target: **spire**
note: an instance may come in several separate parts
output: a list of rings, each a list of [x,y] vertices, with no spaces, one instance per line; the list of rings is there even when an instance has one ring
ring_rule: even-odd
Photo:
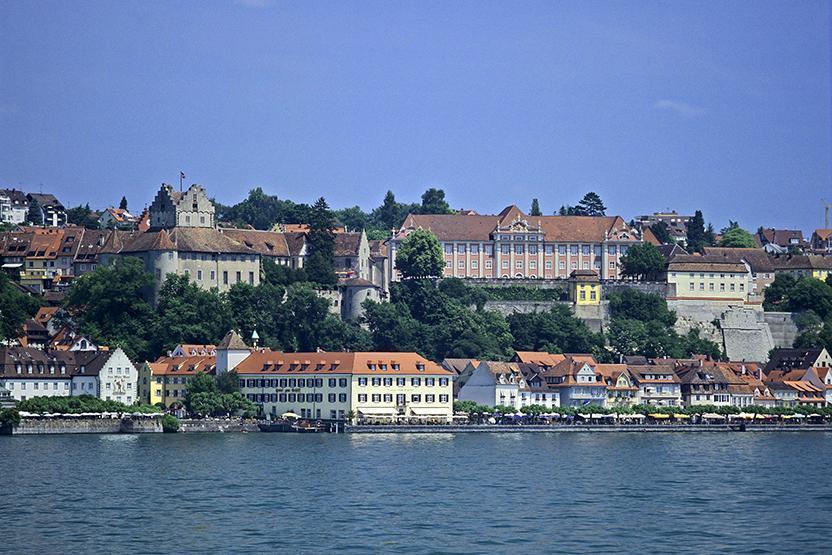
[[[232,329],[225,336],[217,347],[218,350],[249,350],[249,348],[241,337],[236,331]]]

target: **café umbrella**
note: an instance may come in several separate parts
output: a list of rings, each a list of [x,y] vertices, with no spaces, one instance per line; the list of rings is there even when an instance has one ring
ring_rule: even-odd
[[[292,412],[286,412],[281,415],[282,418],[287,419],[298,419],[301,417],[297,414]]]

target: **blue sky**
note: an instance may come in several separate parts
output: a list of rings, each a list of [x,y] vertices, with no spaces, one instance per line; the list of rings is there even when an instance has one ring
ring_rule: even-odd
[[[402,200],[415,201],[428,186],[444,188],[452,205],[492,213],[513,202],[526,209],[535,196],[547,214],[595,189],[613,212],[628,217],[671,207],[687,213],[700,207],[719,229],[731,217],[750,229],[761,225],[812,229],[822,224],[821,196],[832,197],[832,94],[830,90],[830,3],[821,1],[671,2],[433,2],[427,1],[297,2],[216,0],[167,2],[0,2],[0,185],[55,192],[67,204],[86,202],[99,208],[117,203],[124,191],[133,209],[150,202],[161,181],[175,183],[180,169],[225,204],[242,199],[254,185],[283,198],[309,202],[323,194],[333,207],[378,205],[389,188]]]

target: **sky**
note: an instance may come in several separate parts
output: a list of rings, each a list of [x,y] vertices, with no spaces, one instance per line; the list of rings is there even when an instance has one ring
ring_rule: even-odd
[[[443,188],[452,206],[492,214],[513,203],[527,211],[536,196],[545,214],[577,202],[586,191],[598,191],[610,212],[629,218],[669,208],[688,214],[699,208],[718,229],[731,219],[752,230],[760,226],[811,229],[823,226],[822,197],[832,201],[831,3],[823,1],[670,2],[444,1],[281,2],[268,0],[22,2],[0,1],[0,186],[55,193],[67,206],[89,202],[94,209],[117,204],[124,193],[133,212],[149,203],[162,182],[177,184],[180,170],[226,205],[243,199],[252,187],[302,203],[323,196],[336,209],[358,204],[367,210],[379,205],[389,188],[400,201],[414,202],[429,187]]]

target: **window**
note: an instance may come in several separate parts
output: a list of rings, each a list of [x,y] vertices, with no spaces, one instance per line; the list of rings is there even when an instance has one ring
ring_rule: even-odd
[[[421,402],[421,395],[417,394],[413,394],[412,396],[411,394],[411,401],[416,403]]]
[[[615,263],[614,261],[610,261],[609,264],[609,269],[615,269]]]
[[[376,403],[381,401],[381,394],[372,394],[372,402]]]
[[[343,393],[339,393],[341,394],[338,394],[338,401],[342,403],[347,401],[347,394]]]
[[[226,285],[228,284],[228,271],[223,271],[223,284]]]
[[[358,397],[358,401],[361,402],[366,402],[367,400],[367,394],[359,394]]]
[[[689,290],[692,291],[694,290],[694,284],[695,283],[691,282],[689,284]]]
[[[529,268],[532,269],[536,269],[536,261],[533,260],[529,262]]]
[[[443,394],[439,395],[439,401],[442,403],[447,403],[448,401],[448,395],[446,394]]]
[[[488,269],[492,269],[492,262],[490,259],[485,261],[485,268]]]
[[[519,260],[515,261],[515,268],[518,269],[522,269],[523,265],[523,261],[522,260]]]
[[[503,260],[502,259],[501,264],[502,269],[508,269],[509,267],[509,261],[507,260]]]
[[[534,255],[536,255],[538,251],[538,249],[537,245],[530,245],[528,251],[529,249],[529,254]]]
[[[583,255],[588,256],[590,253],[590,246],[588,245],[582,245],[581,247],[581,251]]]
[[[463,269],[465,266],[465,261],[463,260],[459,260],[458,263],[458,267],[459,269]]]
[[[384,394],[383,397],[384,402],[389,403],[390,401],[391,403],[393,399],[392,394]]]
[[[396,381],[396,385],[399,386],[405,386],[406,384],[406,378],[397,378]]]
[[[421,378],[417,378],[419,377],[415,378],[411,378],[411,386],[415,386],[414,387],[422,385],[421,384]]]
[[[732,283],[730,285],[730,291],[735,291],[735,285],[736,284]]]
[[[249,274],[249,283],[250,285],[254,285],[255,279],[255,275],[253,271],[250,271]]]
[[[479,253],[479,245],[477,244],[472,244],[470,247],[470,253],[474,255],[480,254]]]
[[[425,402],[430,403],[436,402],[435,401],[435,396],[431,394],[427,394],[429,395],[425,395]]]
[[[725,285],[724,283],[720,283],[720,291],[725,291]]]
[[[449,378],[440,378],[439,381],[439,385],[443,387],[448,386],[449,382]]]
[[[464,244],[458,244],[457,246],[457,250],[458,254],[465,254],[466,252],[466,245]]]
[[[202,270],[200,269],[201,270],[197,270],[197,280],[200,281],[202,280]]]
[[[565,269],[565,261],[561,260],[559,262],[559,269]]]
[[[476,260],[472,260],[471,262],[471,266],[473,269],[477,269],[478,267],[478,261]]]
[[[336,402],[337,395],[333,393],[329,393],[331,394],[328,394],[328,402],[332,403]]]
[[[213,270],[211,270],[210,273],[210,279],[212,282],[216,280],[216,272]]]
[[[617,249],[615,245],[612,245],[608,246],[608,254],[611,255],[616,255],[617,251]]]
[[[714,291],[714,283],[712,282],[710,283],[709,284],[709,289],[710,291]]]
[[[345,378],[339,378],[339,387],[346,387],[347,385],[347,379]]]
[[[242,272],[238,271],[236,273],[236,281],[237,283],[241,282],[241,273]]]
[[[453,254],[453,245],[448,243],[445,243],[444,246],[444,250],[445,254]]]
[[[365,377],[362,377],[358,378],[358,385],[361,386],[366,386],[367,384],[367,378]]]
[[[577,269],[577,263],[576,261],[572,261],[571,264],[571,269],[573,270]]]
[[[451,268],[452,264],[451,261],[446,261],[445,264],[445,268]]]
[[[558,248],[558,254],[561,255],[566,255],[566,246],[564,245],[559,245]]]
[[[544,250],[545,254],[548,255],[552,255],[553,253],[553,245],[545,245]]]
[[[552,261],[550,260],[546,260],[545,263],[545,269],[552,269]]]
[[[425,385],[428,387],[433,387],[435,384],[435,378],[425,378]]]
[[[700,282],[699,285],[699,289],[700,291],[704,291],[705,290],[705,286],[704,282]]]
[[[577,255],[578,253],[578,246],[576,245],[570,245],[570,254],[573,255]]]

